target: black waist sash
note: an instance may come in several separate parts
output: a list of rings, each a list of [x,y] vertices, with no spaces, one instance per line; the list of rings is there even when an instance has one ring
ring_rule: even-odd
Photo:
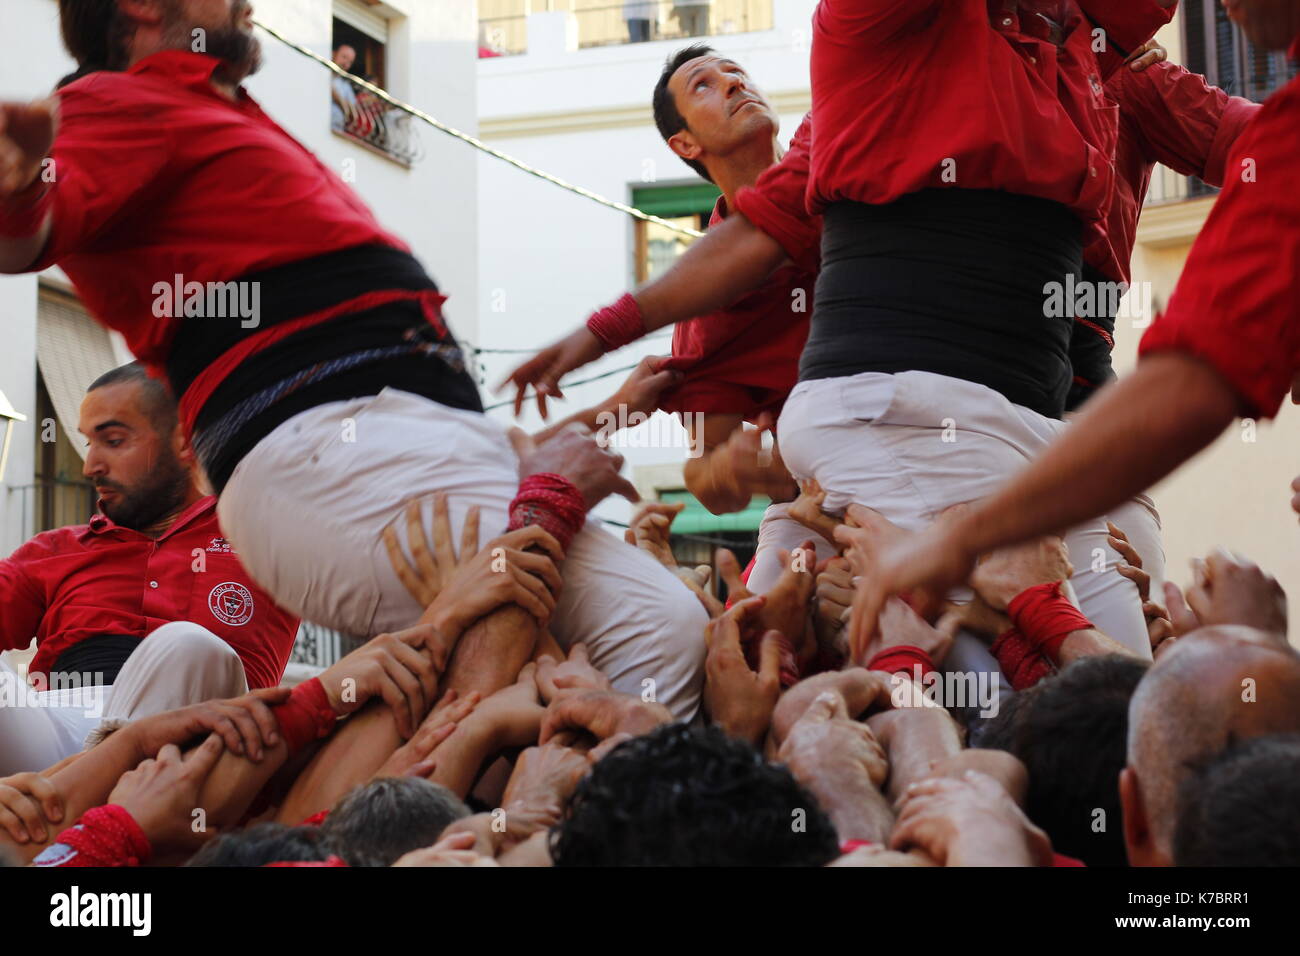
[[[1016,403],[1053,418],[1060,418],[1072,377],[1069,350],[1072,321],[1067,310],[1057,310],[1069,277],[1081,275],[1081,223],[1065,206],[1047,200],[988,190],[934,189],[913,193],[885,206],[842,201],[827,208],[824,218],[822,261],[809,337],[800,365],[800,380],[847,376],[865,372],[927,371],[984,384]],[[1062,296],[1052,297],[1053,284],[1062,288]]]
[[[412,392],[452,407],[482,411],[481,399],[457,343],[448,329],[430,323],[423,302],[409,298],[376,304],[358,303],[356,309],[301,329],[245,358],[226,376],[199,409],[194,424],[194,446],[218,494],[241,458],[272,430],[300,412],[328,402],[375,395],[388,386]],[[437,286],[412,255],[387,246],[358,246],[232,279],[247,303],[253,287],[259,296],[256,323],[237,315],[186,315],[181,321],[164,368],[174,393],[179,399],[209,364],[246,339],[282,323],[323,312],[371,293],[398,291],[437,293]]]

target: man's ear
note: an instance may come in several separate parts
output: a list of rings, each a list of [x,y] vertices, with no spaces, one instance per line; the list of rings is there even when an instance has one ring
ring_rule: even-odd
[[[171,439],[171,444],[173,452],[180,461],[189,469],[193,469],[197,460],[192,445],[185,435],[183,427],[179,422],[175,426]]]
[[[703,152],[702,147],[698,144],[689,130],[683,129],[668,139],[668,144],[674,153],[685,160],[698,161]]]
[[[1119,792],[1122,814],[1123,834],[1129,866],[1157,866],[1162,865],[1156,858],[1153,833],[1146,812],[1137,775],[1131,767],[1125,767],[1119,775]]]

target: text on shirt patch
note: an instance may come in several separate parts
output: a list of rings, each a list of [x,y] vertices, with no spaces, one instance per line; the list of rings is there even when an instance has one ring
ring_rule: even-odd
[[[211,613],[219,620],[230,626],[242,626],[252,619],[254,608],[254,599],[248,588],[236,582],[224,582],[214,587],[209,595],[208,602]]]

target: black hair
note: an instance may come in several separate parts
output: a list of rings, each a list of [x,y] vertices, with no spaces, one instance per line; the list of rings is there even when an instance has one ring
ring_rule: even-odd
[[[696,43],[679,50],[668,57],[654,89],[652,100],[653,115],[657,127],[665,143],[678,132],[689,128],[677,108],[673,95],[668,89],[669,80],[683,64],[699,57],[717,54],[715,50],[706,44]],[[707,181],[714,182],[702,163],[682,158],[684,162]]]
[[[979,739],[980,748],[1007,750],[1025,764],[1028,774],[1025,814],[1048,833],[1056,851],[1082,860],[1089,866],[1126,866],[1118,777],[1126,762],[1129,701],[1150,663],[1119,654],[1088,657],[1075,662],[1031,688],[1013,695],[997,716],[991,719]]]
[[[77,62],[79,68],[72,78],[99,70],[120,70],[126,68],[128,56],[127,47],[131,25],[120,11],[116,0],[59,0],[59,12],[61,36],[66,49]],[[71,80],[67,77],[60,85]]]
[[[555,866],[821,866],[836,858],[839,844],[833,825],[817,803],[785,767],[766,762],[756,749],[714,727],[694,729],[683,724],[668,724],[619,745],[603,758],[579,785],[562,819],[550,833],[551,853]]]
[[[1277,733],[1234,743],[1193,770],[1179,786],[1172,855],[1176,866],[1220,866],[1243,867],[1300,865],[1300,819],[1295,810],[1300,801],[1300,735]]]
[[[405,853],[434,844],[444,829],[454,821],[470,815],[469,809],[451,790],[420,777],[409,776],[376,779],[354,789],[337,804],[320,827],[342,858],[351,866],[387,867]]]
[[[141,363],[134,362],[106,371],[88,386],[87,392],[110,385],[126,383],[139,384],[141,391],[142,410],[158,434],[164,438],[170,437],[178,422],[178,413],[176,403],[168,386],[158,379],[151,376]]]
[[[276,862],[323,862],[335,853],[320,828],[313,826],[291,826],[269,822],[219,835],[201,849],[184,865],[195,867],[257,867]]]

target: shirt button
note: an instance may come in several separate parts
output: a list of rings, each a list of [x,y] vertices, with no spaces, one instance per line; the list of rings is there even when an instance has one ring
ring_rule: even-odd
[[[159,586],[158,585],[157,581],[150,581],[149,583],[150,587],[155,589]]]
[[[1002,20],[1002,25],[1008,27],[1012,26],[1013,20],[1008,17]]]
[[[1097,171],[1095,167],[1090,167],[1090,175],[1095,178],[1097,175]]]
[[[1036,64],[1037,60],[1035,56],[1030,56],[1029,59],[1032,64]]]

